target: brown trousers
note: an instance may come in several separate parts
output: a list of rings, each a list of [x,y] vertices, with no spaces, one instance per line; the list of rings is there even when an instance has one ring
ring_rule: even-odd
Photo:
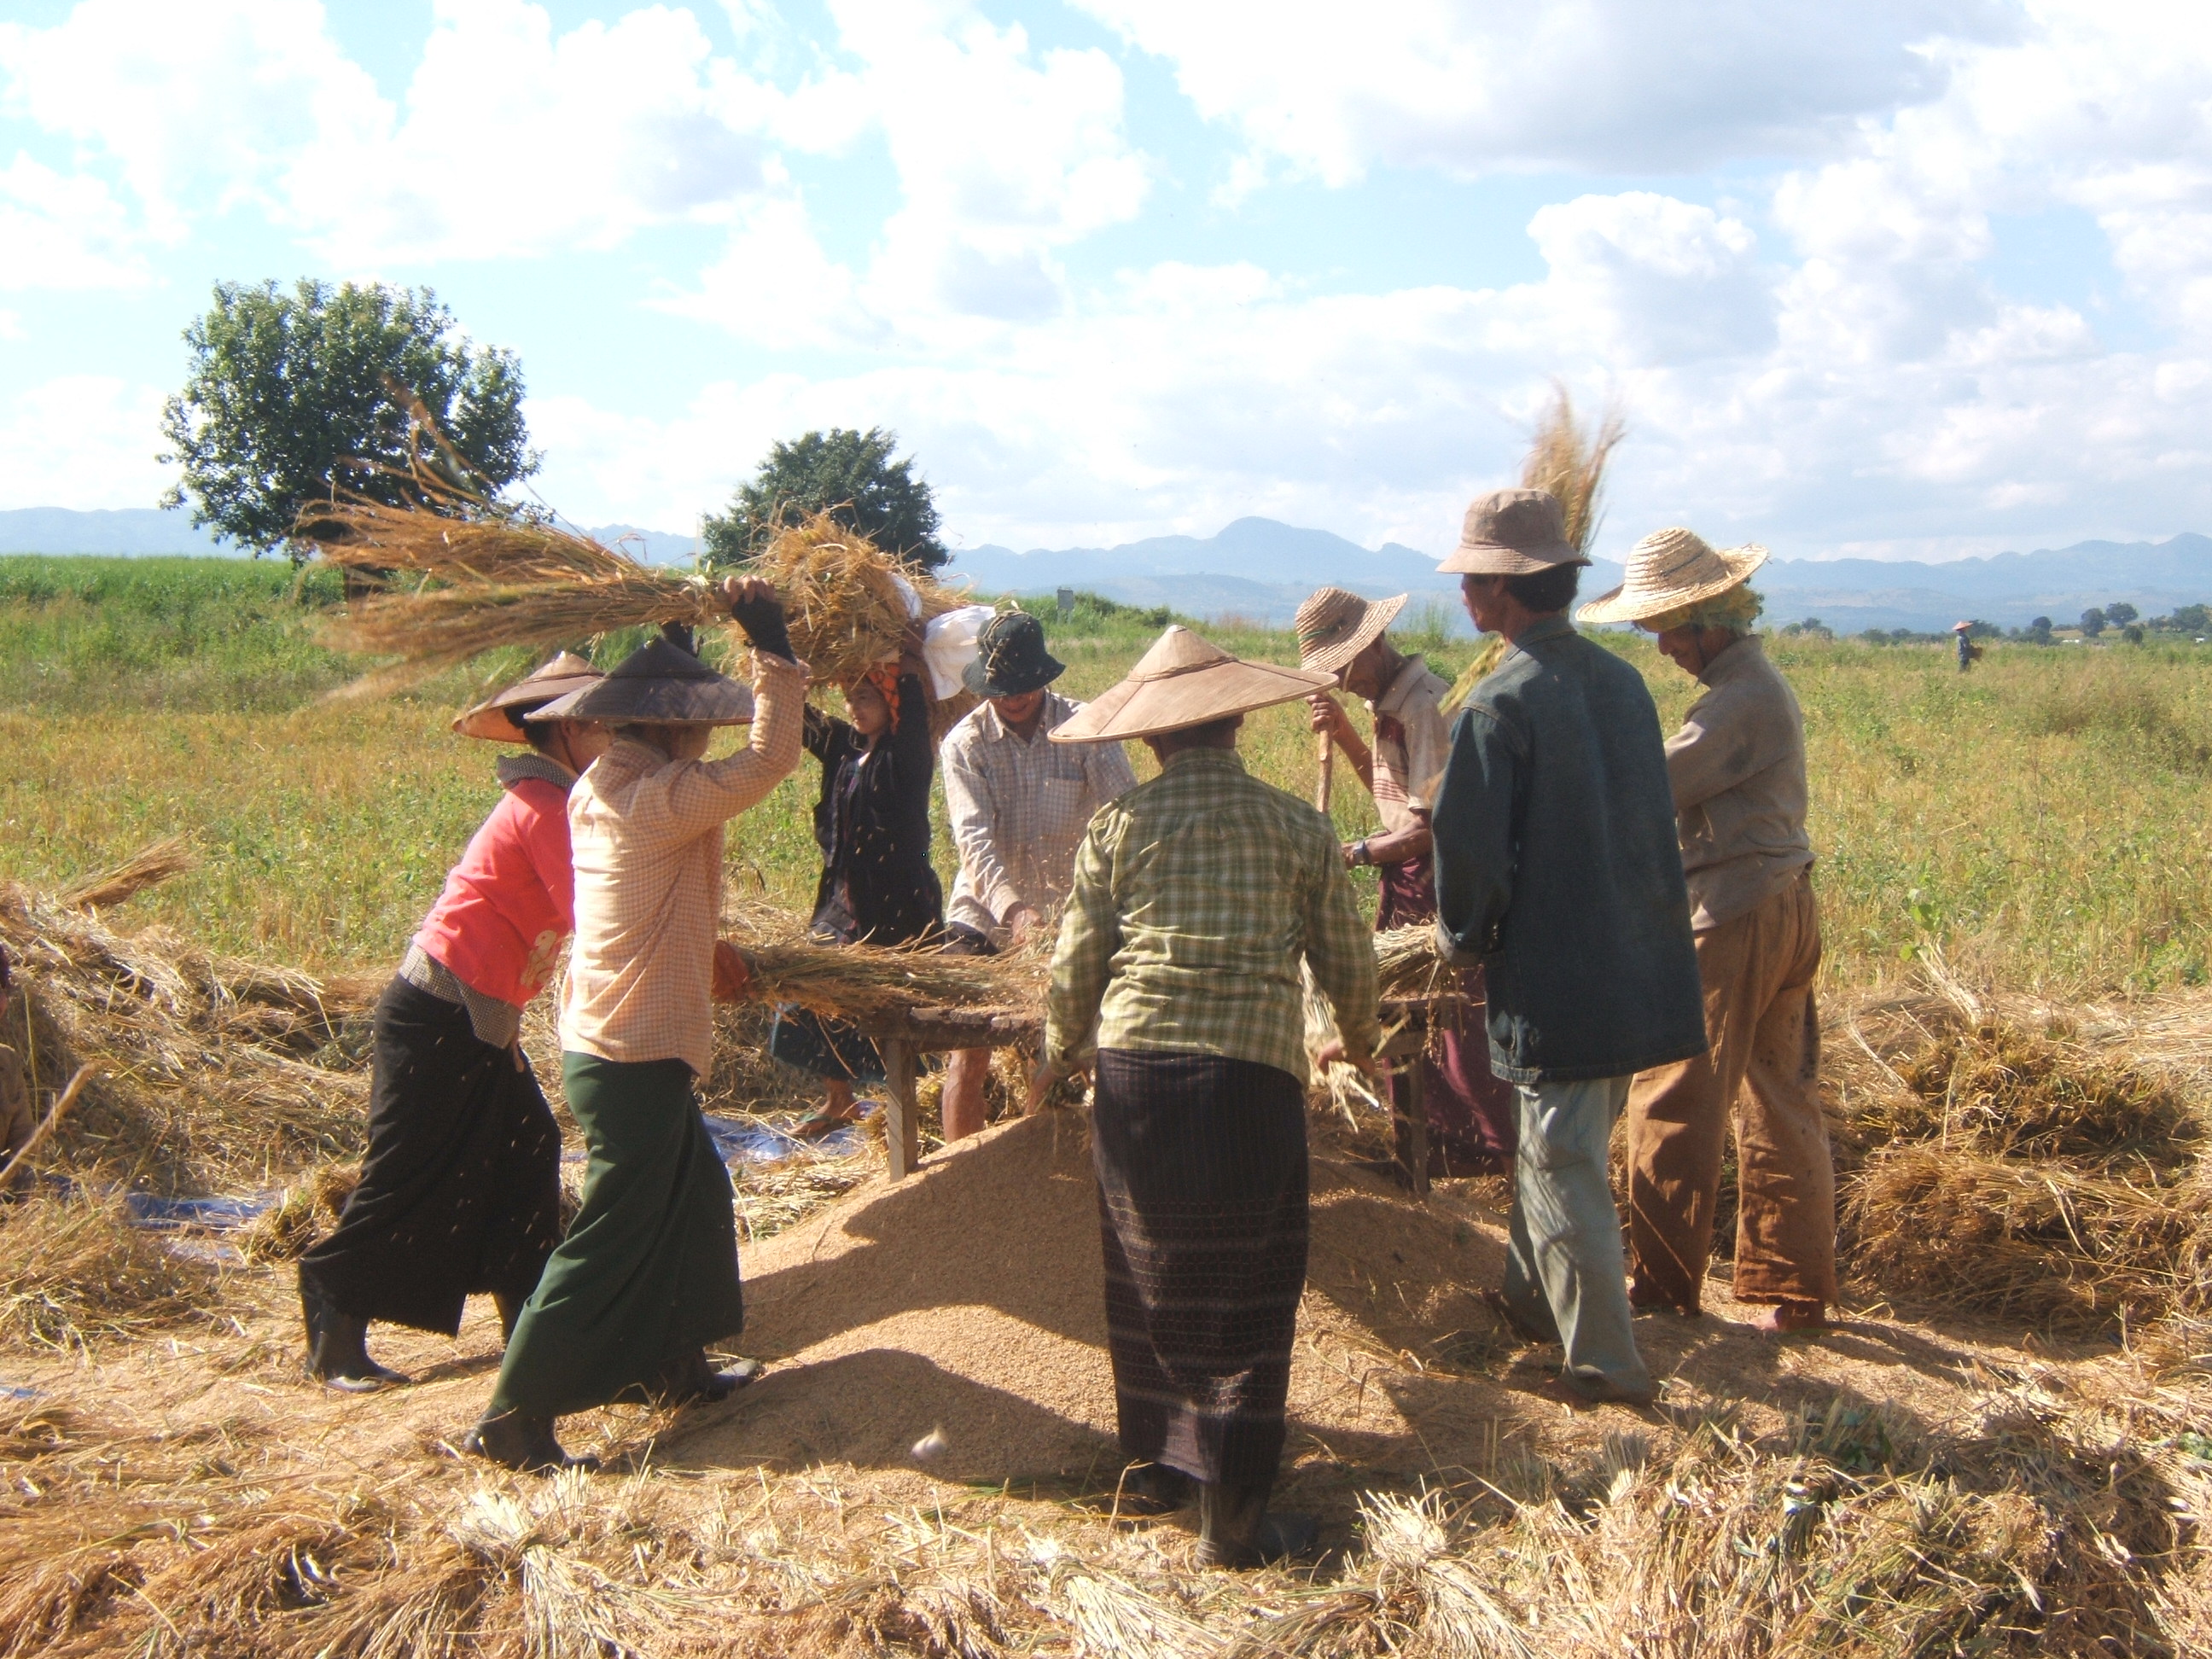
[[[1641,1073],[1634,1080],[1626,1112],[1631,1258],[1634,1300],[1694,1310],[1700,1304],[1729,1119],[1733,1116],[1737,1146],[1739,1212],[1733,1289],[1739,1302],[1835,1301],[1835,1175],[1817,1091],[1820,1036],[1813,984],[1821,951],[1817,906],[1808,872],[1746,914],[1695,936],[1711,1049],[1707,1054]]]

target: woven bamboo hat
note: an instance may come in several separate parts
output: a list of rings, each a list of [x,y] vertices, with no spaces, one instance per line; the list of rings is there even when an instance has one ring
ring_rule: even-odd
[[[1294,630],[1299,643],[1301,668],[1334,675],[1340,672],[1385,629],[1408,601],[1406,593],[1372,602],[1340,587],[1326,586],[1315,592],[1299,608],[1294,618]]]
[[[532,718],[588,720],[612,724],[641,723],[726,726],[750,722],[754,716],[754,700],[748,688],[714,671],[696,656],[663,636],[643,645],[599,680],[537,712]]]
[[[1753,544],[1717,550],[1687,528],[1672,527],[1648,534],[1627,554],[1624,584],[1580,608],[1577,619],[1583,623],[1636,623],[1711,599],[1747,580],[1769,557],[1765,548]]]
[[[522,679],[462,714],[452,722],[453,730],[464,736],[499,742],[525,744],[529,739],[519,723],[521,719],[538,717],[535,712],[549,702],[589,686],[603,678],[602,672],[580,657],[564,651]]]
[[[1565,564],[1586,565],[1590,562],[1566,538],[1565,513],[1557,497],[1546,489],[1515,489],[1493,491],[1475,499],[1466,511],[1460,545],[1438,566],[1440,572],[1498,575],[1529,574]]]
[[[1181,626],[1170,626],[1121,682],[1109,689],[1049,733],[1053,742],[1087,742],[1159,735],[1306,696],[1334,684],[1333,675],[1242,660]]]

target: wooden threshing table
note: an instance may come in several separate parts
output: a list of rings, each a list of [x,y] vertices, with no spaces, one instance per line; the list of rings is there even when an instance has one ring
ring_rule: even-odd
[[[994,1048],[1041,1041],[1042,1020],[1035,1016],[948,1008],[927,1008],[858,1024],[857,1028],[877,1044],[884,1067],[887,1096],[885,1130],[889,1173],[893,1180],[902,1179],[914,1170],[920,1159],[915,1082],[922,1054],[972,1048]]]

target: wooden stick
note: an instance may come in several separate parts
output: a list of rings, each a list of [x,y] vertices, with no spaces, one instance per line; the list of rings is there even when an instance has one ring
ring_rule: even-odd
[[[0,1170],[0,1191],[4,1191],[16,1170],[44,1141],[76,1101],[83,1087],[94,1075],[94,1067],[88,1065],[80,1066],[62,1095],[22,1146]]]
[[[1324,732],[1317,736],[1318,781],[1315,805],[1325,815],[1329,812],[1333,783],[1334,763],[1335,745],[1331,733]]]

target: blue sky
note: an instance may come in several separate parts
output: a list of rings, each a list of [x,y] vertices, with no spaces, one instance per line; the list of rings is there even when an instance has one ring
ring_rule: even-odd
[[[726,0],[690,6],[510,1],[0,0],[0,507],[147,505],[165,485],[155,416],[184,368],[179,335],[216,280],[315,276],[433,285],[473,336],[521,355],[546,499],[574,519],[685,531],[721,504],[774,439],[825,423],[893,426],[936,487],[955,541],[1052,546],[1214,530],[1248,512],[1441,551],[1469,494],[1507,480],[1552,381],[1626,411],[1606,549],[1673,521],[1792,556],[1938,556],[2212,528],[2206,436],[2212,398],[2212,8],[1930,0],[1556,0],[1551,4],[947,0]]]

